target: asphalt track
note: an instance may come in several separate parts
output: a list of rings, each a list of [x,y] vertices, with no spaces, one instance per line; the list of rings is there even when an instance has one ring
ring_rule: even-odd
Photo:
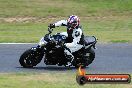
[[[89,73],[132,73],[132,44],[124,43],[117,43],[115,44],[97,44],[97,50],[95,50],[96,54],[96,57],[93,63],[86,68],[86,71]],[[77,70],[73,67],[69,68],[71,69],[61,66],[63,67],[53,66],[46,66],[43,62],[43,60],[35,67],[31,69],[27,68],[22,68],[19,63],[19,58],[22,53],[27,49],[31,48],[32,46],[36,46],[36,44],[0,44],[0,73],[4,73],[21,72],[52,72],[56,71],[58,72],[75,71]]]

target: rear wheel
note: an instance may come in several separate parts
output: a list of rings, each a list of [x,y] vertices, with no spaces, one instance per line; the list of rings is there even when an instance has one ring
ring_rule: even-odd
[[[87,66],[91,64],[93,61],[95,57],[95,52],[93,48],[92,48],[86,53],[85,57],[86,63]]]
[[[86,66],[86,62],[80,58],[76,58],[76,61],[75,59],[74,64],[75,68],[79,68],[81,65],[81,68],[85,68]]]
[[[82,59],[78,58],[77,59],[75,63],[76,63],[75,66],[77,68],[81,66],[83,67],[81,68],[84,68],[92,63],[95,57],[95,53],[93,49],[92,47],[91,49],[87,51],[86,55],[84,57],[83,62]]]
[[[40,63],[41,59],[42,61],[43,55],[36,51],[37,52],[35,52],[30,49],[29,49],[25,51],[21,56],[19,60],[19,62],[21,65],[22,66],[25,68],[33,68],[31,67],[38,65],[36,64]]]
[[[74,66],[76,67],[74,68],[79,68],[81,65],[82,68],[86,68],[86,65],[84,64],[78,64]]]

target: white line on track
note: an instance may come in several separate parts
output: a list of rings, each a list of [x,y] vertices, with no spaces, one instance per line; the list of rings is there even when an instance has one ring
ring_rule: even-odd
[[[0,45],[5,44],[10,45],[8,44],[13,44],[11,45],[16,44],[39,44],[37,43],[0,43]]]

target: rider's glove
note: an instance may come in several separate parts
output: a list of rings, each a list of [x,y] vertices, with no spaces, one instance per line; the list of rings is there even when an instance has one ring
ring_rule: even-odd
[[[55,28],[55,24],[51,24],[48,26],[51,30],[51,28]]]

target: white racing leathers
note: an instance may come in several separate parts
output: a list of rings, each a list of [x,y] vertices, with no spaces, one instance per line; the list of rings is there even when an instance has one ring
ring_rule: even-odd
[[[80,28],[76,28],[78,29],[71,29],[73,30],[72,34],[73,42],[69,43],[66,43],[65,46],[67,47],[64,51],[64,53],[68,54],[66,55],[71,55],[72,56],[71,63],[74,58],[75,57],[71,54],[76,51],[77,51],[83,47],[83,45],[79,44],[82,34],[82,29]],[[61,26],[67,26],[67,20],[62,20],[55,23],[55,25],[56,27]],[[67,50],[67,48],[68,48],[68,49]]]

